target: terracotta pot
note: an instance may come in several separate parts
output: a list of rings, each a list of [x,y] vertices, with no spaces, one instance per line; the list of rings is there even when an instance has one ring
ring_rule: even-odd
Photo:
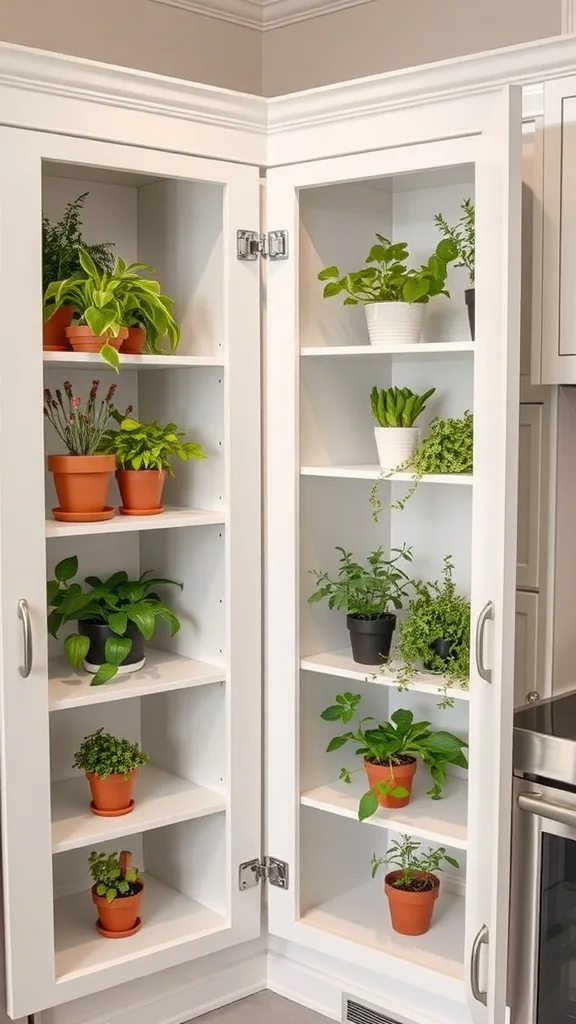
[[[70,455],[48,455],[47,460],[48,468],[53,474],[59,505],[59,510],[66,514],[95,515],[102,514],[105,508],[109,477],[115,468],[115,457],[111,455],[78,456]],[[92,521],[84,517],[83,521]]]
[[[402,873],[399,871],[392,871],[385,876],[385,893],[388,898],[390,917],[393,930],[404,935],[415,936],[425,934],[430,928],[434,906],[439,892],[439,881],[436,877],[434,887],[420,892],[415,892],[396,888],[390,883]],[[419,873],[416,877],[423,877],[423,873]]]
[[[102,778],[95,773],[87,772],[86,777],[90,786],[92,801],[91,809],[96,815],[103,812],[104,816],[114,816],[129,813],[134,809],[133,793],[135,781],[138,772],[136,768],[126,778],[120,774],[112,774]]]
[[[66,335],[66,329],[70,326],[74,312],[73,306],[63,305],[43,324],[43,350],[48,351],[69,351],[70,347]]]
[[[121,514],[154,514],[163,512],[161,504],[163,486],[166,478],[166,472],[162,470],[116,470],[116,476],[122,501]]]
[[[122,342],[121,351],[126,354],[142,354],[146,339],[146,333],[143,327],[136,326],[128,328],[128,332],[127,336]]]
[[[128,328],[121,328],[118,337],[111,337],[107,332],[101,336],[95,336],[88,326],[81,326],[75,325],[66,328],[66,335],[74,352],[99,353],[102,347],[107,343],[119,350],[128,333]]]
[[[97,927],[99,932],[106,937],[119,938],[132,934],[140,928],[139,917],[139,911],[143,893],[143,883],[138,883],[141,889],[130,896],[118,896],[109,903],[105,897],[98,896],[95,891],[95,885],[92,889],[92,899],[98,911],[98,920]]]
[[[418,765],[414,758],[409,763],[393,766],[389,766],[374,764],[364,759],[364,765],[369,785],[377,797],[380,806],[388,808],[400,808],[405,806],[410,802],[413,779]],[[393,786],[401,786],[408,790],[408,795],[404,797],[396,797],[389,794],[384,796],[379,790],[374,788],[380,781]]]

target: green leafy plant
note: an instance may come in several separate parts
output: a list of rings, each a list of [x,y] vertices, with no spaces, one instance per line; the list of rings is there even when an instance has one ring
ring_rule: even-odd
[[[96,576],[87,576],[84,581],[87,589],[75,580],[78,570],[78,558],[74,555],[64,559],[55,566],[54,579],[47,581],[48,627],[49,634],[56,637],[62,625],[71,621],[83,621],[107,625],[113,635],[105,641],[105,660],[91,680],[91,685],[105,684],[115,677],[119,668],[131,651],[133,641],[126,635],[129,625],[134,626],[148,642],[154,634],[159,620],[167,622],[172,637],[180,630],[180,623],[174,612],[163,602],[155,591],[157,587],[176,586],[182,589],[183,585],[175,580],[152,577],[149,569],[136,580],[131,580],[123,569],[103,580]],[[73,632],[64,639],[64,651],[72,667],[81,672],[90,644],[89,637]]]
[[[397,501],[392,507],[396,509],[403,510],[408,500],[413,496],[422,477],[429,474],[465,474],[473,472],[473,414],[467,410],[461,418],[434,418],[430,424],[429,432],[410,457],[393,472],[401,471],[410,472],[413,476],[413,482],[405,496]],[[384,471],[371,489],[369,499],[372,509],[372,517],[377,522],[383,506],[378,494],[380,482],[390,476],[392,472]]]
[[[339,567],[336,577],[332,579],[328,573],[317,570],[309,570],[316,579],[316,590],[308,599],[311,604],[327,600],[330,610],[344,610],[350,615],[360,619],[374,619],[387,612],[391,607],[398,609],[402,607],[402,600],[408,595],[411,580],[398,563],[402,561],[412,562],[411,548],[404,547],[391,549],[391,557],[387,559],[381,547],[367,555],[367,566],[354,561],[352,553],[341,547],[336,547],[336,551],[340,552]]]
[[[109,242],[89,244],[82,237],[82,223],[81,216],[85,201],[89,193],[85,192],[67,205],[60,220],[52,224],[46,215],[42,217],[43,292],[54,282],[63,280],[82,270],[79,255],[81,247],[86,251],[100,270],[110,272],[113,266],[114,260],[112,253],[113,243]]]
[[[94,885],[94,890],[98,896],[103,897],[110,903],[116,898],[130,896],[140,891],[142,884],[140,880],[140,872],[138,868],[130,864],[131,855],[124,852],[119,855],[115,853],[109,854],[93,851],[89,858],[89,866]]]
[[[435,392],[435,388],[430,389],[422,395],[417,395],[408,388],[400,388],[392,387],[379,390],[376,386],[372,388],[370,399],[372,414],[374,418],[381,427],[412,427],[426,406],[426,402]]]
[[[59,388],[53,395],[50,389],[44,389],[44,414],[72,456],[94,455],[101,445],[108,423],[115,413],[112,401],[116,388],[114,384],[110,386],[104,399],[98,403],[97,399],[100,382],[94,379],[85,408],[82,408],[82,400],[74,394],[70,381],[64,381],[63,386],[64,396]]]
[[[419,853],[422,843],[407,835],[402,835],[399,840],[392,840],[384,857],[378,857],[374,853],[371,863],[371,873],[373,879],[381,866],[393,866],[399,869],[399,875],[389,883],[395,888],[415,892],[425,891],[435,887],[439,884],[435,873],[443,870],[442,866],[444,862],[455,868],[459,868],[459,862],[454,858],[448,855],[445,847],[429,848],[426,852]]]
[[[344,304],[351,305],[384,302],[428,303],[431,297],[441,294],[449,295],[445,288],[449,263],[455,259],[457,254],[454,244],[450,239],[441,241],[426,263],[417,268],[408,269],[407,262],[409,258],[408,245],[404,242],[393,242],[376,232],[377,243],[372,246],[365,261],[366,265],[360,270],[342,275],[338,267],[334,265],[323,269],[318,275],[318,279],[325,283],[323,294],[326,299],[345,293]]]
[[[139,275],[126,273],[123,278],[123,283],[117,294],[122,307],[122,319],[125,326],[142,326],[146,333],[146,350],[161,353],[163,349],[163,341],[167,337],[170,350],[175,352],[180,338],[180,329],[173,316],[173,300],[161,292],[161,286],[157,281],[143,278]],[[151,274],[155,273],[155,269],[147,265],[140,265],[139,269],[144,269]]]
[[[408,686],[421,662],[430,670],[442,673],[446,679],[441,707],[450,707],[454,702],[446,693],[447,686],[466,686],[469,676],[470,654],[470,603],[466,597],[457,593],[453,577],[454,564],[451,556],[445,556],[443,571],[443,582],[414,583],[418,595],[409,602],[407,618],[400,624],[398,654],[404,664],[398,675],[400,687]],[[446,661],[434,651],[432,644],[438,640],[446,640],[450,646],[450,657]]]
[[[114,412],[113,417],[119,425],[119,430],[110,430],[103,436],[100,450],[104,453],[115,455],[117,467],[122,470],[158,469],[165,470],[172,476],[175,474],[170,459],[177,458],[183,462],[193,459],[205,459],[206,457],[201,445],[183,440],[185,436],[184,431],[178,431],[176,424],[170,423],[165,426],[160,426],[157,421],[146,424]]]
[[[100,728],[94,733],[84,738],[74,757],[73,767],[88,773],[92,773],[103,779],[111,775],[122,775],[126,780],[131,772],[148,763],[150,759],[149,755],[143,752],[139,744],[123,738],[118,738]]]
[[[469,275],[470,287],[474,287],[475,275],[475,205],[470,197],[461,201],[461,215],[455,226],[450,226],[444,216],[439,213],[434,216],[435,224],[446,241],[452,245],[458,261],[454,268],[466,268]]]
[[[384,796],[405,797],[409,791],[394,782],[394,767],[414,759],[421,760],[427,767],[433,783],[428,795],[433,799],[440,799],[446,780],[446,765],[451,764],[464,768],[469,767],[462,749],[469,744],[446,731],[431,731],[429,722],[415,722],[413,713],[406,709],[398,709],[391,714],[390,720],[365,728],[366,723],[375,721],[372,716],[361,717],[359,710],[362,695],[347,692],[336,695],[334,704],[324,709],[320,717],[326,721],[340,721],[345,724],[355,721],[353,729],[334,737],[328,745],[327,752],[338,750],[350,741],[356,746],[355,754],[371,763],[391,768],[389,778],[376,784],[375,789]],[[378,795],[371,789],[360,798],[358,813],[359,820],[364,820],[374,814],[378,807]],[[339,778],[350,784],[352,771],[342,767]]]

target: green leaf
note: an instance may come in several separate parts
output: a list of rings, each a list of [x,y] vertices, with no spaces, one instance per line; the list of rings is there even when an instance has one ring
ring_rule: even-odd
[[[444,859],[453,867],[455,868],[459,868],[459,862],[454,858],[448,855],[445,855]]]
[[[321,271],[318,275],[318,280],[323,281],[330,280],[334,278],[339,278],[339,270],[337,266],[329,266]]]
[[[336,750],[340,748],[346,744],[350,738],[350,734],[346,734],[348,735],[344,735],[333,737],[326,749],[328,753]]]
[[[60,588],[57,580],[51,580],[47,582],[47,589],[46,594],[47,602],[48,606],[52,605],[55,599],[60,592]]]
[[[359,803],[358,814],[358,819],[362,821],[373,815],[378,808],[378,797],[370,790],[363,795]]]
[[[146,640],[150,640],[154,634],[156,622],[155,621],[155,616],[151,608],[143,604],[139,604],[125,607],[126,612],[128,617],[137,627]]]
[[[323,291],[323,297],[325,298],[334,297],[340,294],[343,289],[343,285],[338,281],[334,281],[326,284]]]
[[[47,626],[49,634],[54,637],[57,637],[57,633],[63,621],[63,614],[57,609],[53,609],[49,614],[47,620]]]
[[[64,639],[64,650],[67,658],[74,669],[79,672],[83,670],[83,662],[87,655],[90,645],[89,637],[78,634],[72,634]]]
[[[57,564],[55,568],[54,573],[56,580],[60,582],[67,582],[73,578],[78,572],[78,560],[77,556],[71,556],[64,559]]]
[[[342,719],[343,710],[342,706],[338,705],[332,705],[325,709],[321,714],[321,718],[326,721],[336,721]]]
[[[106,660],[110,665],[118,667],[123,662],[130,652],[132,647],[132,640],[127,637],[116,636],[108,638],[105,645],[105,654]]]
[[[114,347],[107,343],[103,345],[100,351],[100,355],[104,362],[111,366],[117,373],[119,372],[120,362],[118,351]]]
[[[128,622],[126,613],[122,611],[119,611],[108,614],[108,624],[110,629],[115,633],[121,635],[125,634]]]
[[[90,684],[91,686],[104,685],[116,676],[118,670],[115,665],[104,663],[98,669],[97,673],[92,678]]]

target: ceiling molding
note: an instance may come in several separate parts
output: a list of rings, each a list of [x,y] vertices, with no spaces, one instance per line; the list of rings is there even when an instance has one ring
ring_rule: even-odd
[[[154,0],[152,1],[175,7],[261,31],[267,31],[339,11],[348,8],[364,5],[373,0]]]

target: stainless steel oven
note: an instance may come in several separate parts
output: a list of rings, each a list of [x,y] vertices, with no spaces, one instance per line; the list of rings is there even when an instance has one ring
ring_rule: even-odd
[[[575,692],[520,709],[515,715],[514,742],[514,798],[508,1002],[511,1008],[511,1024],[574,1024],[576,1020],[576,696]]]

